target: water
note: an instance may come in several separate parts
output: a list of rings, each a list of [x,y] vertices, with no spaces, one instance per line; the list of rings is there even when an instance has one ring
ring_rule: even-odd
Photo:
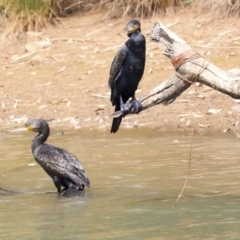
[[[0,187],[8,189],[25,191],[26,194],[14,196],[0,196],[0,239],[111,239],[118,240],[129,239],[133,240],[150,239],[239,239],[240,229],[240,140],[234,136],[230,135],[194,136],[192,151],[191,174],[183,194],[179,201],[172,207],[183,186],[188,170],[189,150],[191,139],[187,133],[159,133],[148,130],[142,131],[121,131],[113,136],[107,133],[80,130],[61,134],[53,131],[48,142],[54,145],[67,149],[79,158],[86,170],[91,182],[91,189],[86,189],[84,197],[66,198],[59,198],[55,192],[47,193],[41,193],[47,190],[56,191],[52,181],[34,160],[30,150],[31,140],[35,134],[29,132],[1,133],[0,138]]]

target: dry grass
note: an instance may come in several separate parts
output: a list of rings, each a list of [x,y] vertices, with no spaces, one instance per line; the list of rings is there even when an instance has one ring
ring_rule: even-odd
[[[0,0],[0,16],[1,20],[0,25],[2,25],[4,30],[4,34],[1,34],[0,41],[3,43],[11,39],[15,40],[25,36],[25,33],[29,31],[40,31],[56,21],[61,17],[65,16],[70,13],[77,11],[81,11],[86,9],[91,10],[102,9],[106,9],[108,13],[106,16],[116,17],[116,13],[119,17],[124,15],[141,16],[149,16],[160,9],[165,10],[166,8],[180,4],[181,0],[131,0],[133,1],[124,0],[55,0]]]
[[[222,17],[233,16],[239,17],[240,15],[240,0],[197,0],[199,1],[195,1],[195,5],[196,5],[199,12],[199,13],[203,13],[215,16],[217,15]]]
[[[164,11],[165,12],[168,8],[172,8],[178,6],[183,5],[184,0],[130,0],[132,1],[124,0],[100,0],[98,7],[99,8],[108,10],[107,11],[107,15],[106,13],[105,17],[114,18],[116,18],[124,16],[129,15],[133,17],[149,17],[156,13],[160,11]]]
[[[127,15],[133,17],[149,17],[160,12],[166,12],[170,8],[174,9],[194,3],[200,13],[208,14],[212,16],[218,15],[222,17],[229,16],[240,16],[240,0],[43,0],[0,0],[0,25],[4,31],[1,35],[0,40],[9,40],[9,38],[16,39],[20,38],[28,31],[39,31],[58,21],[60,18],[77,11],[90,10],[105,10],[106,12],[105,18],[119,18]]]
[[[35,31],[39,29],[47,26],[52,17],[50,9],[49,1],[44,2],[40,0],[33,1],[27,0],[28,1],[16,0],[9,1],[7,0],[0,0],[0,4],[2,11],[2,24],[5,28],[4,35],[2,33],[1,40],[9,40],[9,38],[16,39],[20,38],[24,32],[29,31]]]
[[[7,41],[10,39],[16,40],[29,31],[38,31],[44,28],[46,28],[51,24],[55,22],[61,17],[71,12],[78,10],[82,8],[83,1],[77,0],[14,0],[0,0],[0,6],[1,20],[0,25],[2,25],[4,29],[4,33],[2,34],[0,39],[3,41]]]

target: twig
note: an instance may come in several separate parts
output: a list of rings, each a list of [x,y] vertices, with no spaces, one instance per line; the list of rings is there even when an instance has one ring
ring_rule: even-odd
[[[84,40],[75,38],[51,38],[51,41],[69,41],[70,40],[80,42],[86,42]]]
[[[107,96],[106,96],[98,94],[92,94],[93,97],[104,98],[110,99],[109,98],[111,97]]]
[[[112,47],[107,48],[102,51],[104,52],[114,50],[119,48],[123,45],[122,44]]]
[[[33,52],[31,52],[23,55],[15,58],[16,59],[13,59],[12,63],[18,62],[22,60],[24,61],[28,59],[24,59],[27,58],[36,53],[36,51]]]
[[[240,47],[232,46],[225,46],[227,47],[223,46],[216,46],[216,47],[209,45],[210,46],[206,45],[202,45],[194,43],[193,43],[190,45],[202,48],[215,49],[234,49],[232,48],[236,49],[240,48]]]
[[[83,1],[78,1],[78,2],[73,4],[69,6],[64,8],[65,11],[75,6],[83,3]]]
[[[192,151],[193,137],[194,129],[193,127],[191,134],[191,140],[189,154],[189,162],[188,171],[185,182],[184,183],[184,184],[180,193],[178,196],[178,197],[172,205],[173,208],[174,206],[178,201],[181,197],[184,190],[187,184],[188,178],[189,180],[191,165],[192,155]]]
[[[46,86],[51,85],[51,82],[47,82],[47,83],[39,85],[34,86],[34,88],[36,88]]]
[[[179,20],[178,17],[174,22],[166,25],[167,28],[169,28],[177,24]]]

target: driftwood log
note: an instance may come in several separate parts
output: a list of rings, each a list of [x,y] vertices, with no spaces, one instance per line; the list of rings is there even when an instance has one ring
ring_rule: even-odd
[[[156,22],[149,34],[150,39],[153,41],[164,44],[166,48],[163,54],[171,59],[176,71],[175,74],[170,77],[161,84],[150,91],[148,95],[143,97],[139,100],[142,104],[144,110],[158,104],[164,104],[166,105],[171,103],[188,88],[195,82],[199,82],[230,96],[236,99],[240,99],[240,68],[232,69],[228,71],[224,71],[199,55],[182,39],[163,25],[161,22]],[[121,110],[112,114],[112,118],[117,117],[122,115]]]

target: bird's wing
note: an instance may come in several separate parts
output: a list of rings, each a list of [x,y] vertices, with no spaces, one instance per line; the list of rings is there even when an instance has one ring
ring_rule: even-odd
[[[78,159],[72,154],[63,149],[52,146],[52,145],[45,144],[39,148],[34,152],[34,156],[36,160],[48,173],[59,176],[64,177],[73,181],[76,185],[80,186],[83,184],[88,187],[90,186],[90,182],[84,169]]]
[[[72,154],[67,151],[62,149],[60,150],[63,150],[64,156],[67,159],[71,159],[71,164],[68,164],[67,169],[75,175],[79,177],[83,180],[85,181],[85,186],[90,186],[90,182],[85,171],[83,167],[77,158]]]
[[[117,77],[120,72],[124,61],[127,55],[127,47],[125,43],[120,49],[116,55],[112,63],[110,71],[110,75],[108,84],[109,88],[113,89],[114,87],[114,83]]]

